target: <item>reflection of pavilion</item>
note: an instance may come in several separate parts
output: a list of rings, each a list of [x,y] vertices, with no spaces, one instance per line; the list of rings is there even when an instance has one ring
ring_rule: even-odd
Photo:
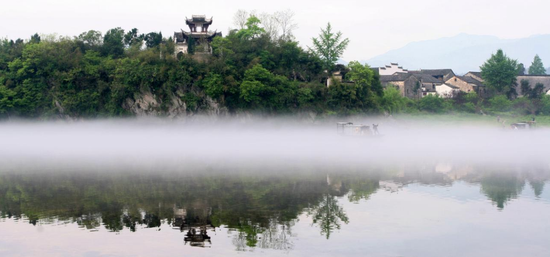
[[[176,229],[180,229],[181,232],[187,231],[184,240],[185,244],[189,243],[192,247],[210,247],[211,243],[211,238],[208,234],[208,230],[215,231],[215,228],[212,224],[210,219],[211,213],[211,208],[189,209],[189,213],[187,209],[179,209],[174,206],[174,220],[173,227]],[[206,243],[210,244],[207,246]]]

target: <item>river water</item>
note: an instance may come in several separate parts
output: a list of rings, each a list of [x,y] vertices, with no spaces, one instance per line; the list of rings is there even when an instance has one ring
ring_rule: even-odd
[[[550,177],[550,164],[543,156],[549,152],[543,147],[548,131],[537,131],[532,134],[516,134],[485,128],[462,133],[442,128],[429,134],[424,128],[388,127],[380,140],[334,136],[334,130],[276,125],[276,129],[235,127],[186,129],[187,125],[157,125],[137,130],[102,124],[66,125],[7,124],[0,128],[3,143],[0,176],[0,256],[255,256],[550,256],[550,192],[547,184]],[[505,140],[507,144],[495,143],[497,139]]]

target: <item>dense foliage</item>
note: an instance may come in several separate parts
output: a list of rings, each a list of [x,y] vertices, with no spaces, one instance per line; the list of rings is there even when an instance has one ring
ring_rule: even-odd
[[[518,67],[517,61],[507,57],[500,48],[495,55],[494,53],[481,67],[482,76],[491,93],[496,94],[506,94],[510,98],[516,97],[517,93],[515,89],[517,85],[516,81],[516,77],[521,67]]]
[[[175,54],[175,44],[172,38],[164,38],[160,32],[141,33],[136,29],[125,31],[120,28],[109,29],[104,35],[98,31],[87,31],[74,38],[33,35],[29,40],[0,40],[0,118],[85,118],[130,116],[138,114],[148,114],[171,117],[212,111],[230,114],[248,112],[267,114],[291,114],[310,112],[326,115],[373,114],[407,112],[421,112],[444,113],[453,111],[479,113],[511,111],[528,114],[550,114],[549,99],[544,94],[544,85],[517,85],[516,76],[524,71],[515,60],[508,58],[501,49],[481,66],[482,75],[489,89],[483,98],[462,92],[450,98],[430,96],[413,100],[403,97],[400,91],[392,87],[382,88],[378,74],[368,66],[352,61],[346,66],[335,64],[349,42],[340,32],[334,32],[329,23],[313,41],[313,49],[303,49],[292,37],[292,13],[287,11],[272,15],[237,14],[239,30],[232,30],[226,37],[216,37],[211,44],[213,54],[205,58],[195,58],[203,49],[196,49],[200,42],[189,42],[189,55]],[[530,73],[543,67],[540,58],[535,57]],[[342,80],[331,78],[334,71],[343,75]],[[517,100],[518,90],[527,97]],[[500,95],[507,95],[506,104]],[[327,88],[327,80],[333,81]],[[268,20],[264,23],[258,16]]]
[[[103,35],[97,31],[87,31],[75,38],[33,35],[29,41],[4,39],[0,43],[0,117],[73,117],[80,118],[134,115],[139,109],[165,116],[179,107],[187,114],[205,111],[211,108],[220,108],[229,112],[250,111],[268,114],[294,113],[304,111],[311,111],[319,113],[355,113],[379,111],[383,91],[378,79],[369,67],[354,63],[349,66],[351,79],[359,83],[340,83],[332,88],[325,87],[329,72],[322,68],[330,64],[317,54],[303,49],[293,40],[288,31],[275,38],[273,32],[267,33],[256,16],[251,15],[241,29],[232,31],[225,37],[218,37],[212,42],[213,54],[207,61],[197,61],[193,54],[175,57],[173,38],[163,38],[161,33],[140,34],[136,28],[126,32],[120,28],[111,29]],[[143,102],[144,95],[150,95],[155,101]],[[191,43],[190,52],[194,51]]]

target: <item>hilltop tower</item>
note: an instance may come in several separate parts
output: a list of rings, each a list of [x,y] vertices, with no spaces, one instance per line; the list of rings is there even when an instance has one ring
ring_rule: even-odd
[[[208,31],[209,26],[212,24],[213,20],[212,18],[208,19],[203,15],[193,15],[191,19],[186,18],[186,24],[189,28],[189,32],[183,31],[183,29],[179,32],[174,32],[174,41],[176,45],[176,49],[175,54],[187,54],[192,50],[194,54],[203,55],[208,55],[212,54],[212,49],[210,44],[215,37],[221,37],[223,33],[215,31],[213,32]]]

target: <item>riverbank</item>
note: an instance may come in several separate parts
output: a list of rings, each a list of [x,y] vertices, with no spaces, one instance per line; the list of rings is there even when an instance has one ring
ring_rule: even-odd
[[[550,127],[550,116],[542,115],[519,115],[511,114],[489,115],[483,115],[467,113],[441,114],[432,114],[425,113],[421,114],[402,114],[394,115],[394,119],[403,121],[428,123],[436,125],[462,125],[466,124],[470,125],[491,126],[502,126],[502,123],[498,123],[498,116],[500,116],[500,120],[504,122],[507,128],[514,123],[531,121],[534,117],[538,128],[539,127]]]

